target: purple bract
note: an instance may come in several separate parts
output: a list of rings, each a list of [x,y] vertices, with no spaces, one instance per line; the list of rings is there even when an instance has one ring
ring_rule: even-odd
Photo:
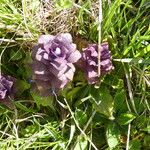
[[[96,44],[91,44],[86,48],[85,48],[82,54],[82,56],[78,64],[85,73],[87,79],[89,84],[93,84],[97,82],[98,82],[98,45]],[[114,68],[112,64],[110,51],[109,50],[108,43],[102,43],[101,46],[101,61],[100,65],[101,69],[101,75],[104,75],[108,73]]]
[[[0,100],[3,100],[8,98],[8,95],[9,97],[12,91],[13,82],[11,78],[12,77],[7,76],[3,77],[5,76],[0,75]]]
[[[51,35],[43,35],[39,38],[37,46],[34,47],[32,55],[33,61],[33,66],[32,64],[34,74],[33,77],[37,85],[39,90],[43,88],[48,91],[48,90],[52,88],[57,90],[60,89],[64,88],[64,87],[67,83],[73,79],[75,68],[73,64],[77,62],[81,57],[81,56],[80,52],[76,49],[76,45],[72,42],[72,38],[70,34],[68,33],[62,33],[55,36]]]

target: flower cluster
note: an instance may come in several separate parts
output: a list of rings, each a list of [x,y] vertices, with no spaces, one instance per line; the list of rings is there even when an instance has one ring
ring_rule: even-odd
[[[82,70],[84,71],[89,84],[93,84],[97,82],[98,80],[98,45],[94,44],[90,44],[87,48],[85,48],[82,54],[82,58],[80,59],[79,63],[78,63]],[[100,65],[101,75],[104,75],[108,73],[114,68],[112,64],[110,51],[109,50],[108,43],[102,43],[101,46],[101,57],[100,61],[101,59]]]
[[[55,36],[51,35],[43,35],[38,39],[38,43],[34,48],[32,52],[32,57],[33,61],[32,65],[33,73],[33,78],[39,90],[41,95],[46,96],[50,94],[50,89],[57,91],[64,88],[67,84],[69,82],[73,80],[73,77],[75,72],[75,68],[74,64],[77,63],[77,64],[85,73],[86,78],[89,84],[93,84],[97,82],[98,82],[98,46],[97,44],[90,44],[87,48],[83,49],[83,51],[81,54],[76,48],[76,44],[74,44],[72,40],[72,36],[68,33],[62,33]],[[113,68],[113,66],[111,60],[111,55],[109,50],[108,43],[102,43],[101,46],[101,60],[100,65],[101,75],[104,75],[110,72]],[[12,90],[14,85],[12,77],[8,76],[5,76],[1,75],[0,78],[0,98],[1,102],[6,101],[4,100],[9,100],[9,96],[11,95],[13,90]]]
[[[72,42],[72,38],[70,34],[68,33],[63,33],[55,36],[49,35],[43,35],[39,38],[38,43],[34,48],[32,55],[33,59],[33,77],[36,83],[39,90],[44,89],[44,93],[49,93],[49,89],[53,89],[58,90],[64,88],[67,84],[68,82],[72,80],[74,75],[75,69],[74,65],[78,60],[78,66],[85,72],[86,80],[87,78],[89,84],[93,84],[97,82],[98,80],[98,49],[98,45],[96,44],[91,44],[86,48],[83,50],[82,54],[76,49],[76,45]],[[104,75],[110,72],[113,68],[113,66],[111,60],[111,55],[109,50],[108,43],[102,43],[101,46],[101,61],[100,65],[101,75]]]
[[[64,88],[68,82],[72,80],[74,75],[75,69],[74,65],[73,64],[77,62],[81,57],[81,56],[80,52],[76,49],[76,45],[72,42],[72,38],[70,34],[68,33],[63,33],[55,36],[49,35],[43,35],[39,38],[38,43],[34,48],[32,55],[33,61],[33,77],[36,83],[39,90],[44,88],[45,90],[45,95],[48,91],[49,94],[49,89],[51,89],[51,88],[56,90]]]
[[[5,76],[5,77],[2,75],[0,75],[0,100],[3,100],[8,98],[8,96],[10,96],[12,92],[13,82],[11,77],[9,76]]]

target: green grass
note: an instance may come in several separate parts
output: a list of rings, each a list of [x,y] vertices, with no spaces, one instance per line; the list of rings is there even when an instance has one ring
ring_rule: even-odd
[[[122,149],[131,150],[150,149],[150,96],[149,92],[150,84],[150,27],[149,23],[150,17],[150,3],[145,0],[140,0],[136,1],[130,0],[119,0],[103,1],[102,41],[108,41],[112,55],[115,68],[111,73],[102,78],[100,87],[89,86],[84,81],[79,71],[75,74],[74,82],[62,91],[60,95],[55,95],[45,99],[34,93],[34,86],[28,82],[31,77],[31,71],[28,66],[31,62],[31,56],[32,46],[36,43],[39,36],[44,33],[54,34],[64,32],[70,32],[73,36],[74,40],[80,49],[88,43],[94,42],[98,43],[98,1],[94,0],[79,0],[75,2],[67,0],[52,1],[46,2],[38,0],[0,0],[0,63],[1,71],[7,74],[11,75],[17,79],[17,97],[13,102],[15,105],[15,111],[8,108],[1,104],[0,109],[0,150],[24,150],[28,149],[43,150],[94,150],[124,150]]]

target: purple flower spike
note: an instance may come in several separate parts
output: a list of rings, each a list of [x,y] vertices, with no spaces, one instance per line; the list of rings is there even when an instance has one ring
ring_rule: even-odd
[[[64,88],[68,82],[72,80],[74,75],[75,69],[73,63],[76,63],[81,57],[81,56],[80,52],[76,49],[76,45],[72,42],[72,36],[68,33],[62,33],[55,36],[49,35],[42,35],[38,40],[38,45],[34,47],[32,55],[33,61],[33,66],[32,64],[33,70],[33,77],[37,85],[39,90],[43,88],[48,91],[52,88],[58,90]]]
[[[87,48],[85,48],[82,54],[82,58],[80,59],[79,63],[78,63],[82,70],[84,70],[85,74],[89,84],[93,84],[97,82],[98,82],[98,45],[94,44],[90,44]],[[101,75],[104,75],[110,72],[114,68],[112,64],[110,51],[109,50],[108,43],[102,43],[101,46],[101,61],[100,65],[101,69]]]
[[[8,95],[9,97],[12,91],[13,82],[11,78],[12,77],[6,76],[8,77],[5,77],[1,75],[0,78],[0,100],[3,100],[8,98]]]

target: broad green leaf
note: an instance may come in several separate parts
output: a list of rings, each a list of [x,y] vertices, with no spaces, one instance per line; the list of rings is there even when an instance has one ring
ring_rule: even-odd
[[[110,119],[114,119],[113,115],[113,111],[114,103],[112,96],[110,94],[108,89],[106,88],[108,87],[102,86],[98,89],[97,89],[93,87],[91,90],[91,95],[92,97],[91,102],[96,110],[100,113],[106,116]]]
[[[120,74],[121,76],[120,72],[121,74],[123,70],[122,69],[121,71],[119,67],[119,72],[118,71],[116,76],[116,73],[114,73],[110,74],[105,77],[105,82],[104,80],[105,84],[110,85],[113,89],[117,90],[118,88],[119,91],[124,88],[124,83],[123,78],[122,80],[120,76],[117,75]],[[117,66],[116,67],[117,69]]]
[[[40,96],[34,92],[31,92],[31,94],[36,103],[39,108],[40,108],[40,105],[45,106],[50,106],[51,108],[51,109],[55,110],[53,104],[53,97],[52,96],[44,97]]]
[[[111,149],[115,148],[118,144],[119,142],[119,138],[120,132],[117,125],[114,123],[112,122],[108,125],[106,133],[107,141],[108,144],[110,149]]]
[[[141,103],[141,98],[136,97],[134,98],[135,104],[135,106],[137,109],[138,114],[140,114],[144,112],[145,110],[145,104],[143,103]]]
[[[87,115],[85,111],[84,113],[84,111],[80,109],[76,109],[75,113],[75,117],[79,124],[81,126],[85,125],[85,124],[87,120]]]
[[[130,140],[129,146],[129,150],[141,150],[141,144],[140,140],[132,140],[131,142]]]
[[[144,147],[149,148],[150,146],[150,135],[146,135],[144,138],[144,144],[143,142]]]
[[[30,88],[30,84],[25,81],[21,80],[17,80],[15,83],[16,92],[19,96],[20,95],[26,90]]]
[[[82,101],[81,99],[85,98],[85,97],[89,90],[89,86],[81,85],[83,86],[79,86],[72,88],[72,87],[67,89],[67,88],[62,91],[61,94],[67,99],[72,100],[76,99],[75,104],[73,105],[77,106],[81,105],[80,104],[84,102],[84,100]]]
[[[102,125],[98,126],[100,125],[95,125],[92,129],[92,141],[98,149],[98,150],[105,145],[106,145],[106,138],[107,140],[106,135],[106,128],[100,127]],[[101,124],[105,123],[102,121],[100,120],[102,120],[106,119],[101,117],[101,118],[98,117],[96,121],[95,118],[97,115],[97,113],[94,118],[93,123],[98,124],[99,124],[99,120],[100,121],[103,123]]]
[[[118,123],[121,125],[127,125],[133,121],[133,120],[137,117],[130,113],[123,113],[125,114],[121,114],[117,119]]]
[[[146,128],[142,129],[142,131],[146,131],[146,132],[150,133],[150,126],[149,124]]]
[[[86,141],[83,137],[79,136],[77,140],[77,142],[74,148],[74,150],[87,150],[88,143],[87,140]]]
[[[10,60],[16,61],[21,59],[22,58],[22,54],[21,50],[16,51],[12,50],[10,54]]]
[[[21,76],[25,79],[27,79],[31,78],[32,74],[32,72],[31,68],[27,63],[26,61],[26,64],[23,65],[18,68],[17,73],[18,76]]]
[[[148,123],[150,119],[149,120],[149,116],[141,115],[139,116],[138,116],[134,122],[135,123],[137,128],[141,130],[141,131],[150,132],[150,127],[149,123]]]
[[[126,102],[126,98],[125,100],[126,96],[126,94],[124,90],[118,91],[120,90],[118,90],[115,95],[114,98],[114,104],[115,112],[124,113],[128,110]]]
[[[61,93],[67,98],[65,99],[73,99],[77,97],[78,91],[79,93],[82,87],[76,87],[74,88],[69,89],[71,90],[62,91],[65,93]]]

